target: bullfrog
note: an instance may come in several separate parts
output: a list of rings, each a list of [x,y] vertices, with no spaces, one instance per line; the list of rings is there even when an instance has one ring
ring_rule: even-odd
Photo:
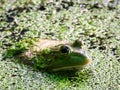
[[[17,59],[22,62],[26,64],[32,65],[32,66],[36,68],[45,69],[50,71],[54,71],[69,70],[77,69],[82,68],[88,64],[89,64],[91,60],[86,51],[83,47],[83,45],[82,41],[78,39],[73,42],[74,43],[67,41],[52,40],[44,39],[40,39],[32,43],[30,47],[25,50],[25,51],[17,55],[16,56]]]

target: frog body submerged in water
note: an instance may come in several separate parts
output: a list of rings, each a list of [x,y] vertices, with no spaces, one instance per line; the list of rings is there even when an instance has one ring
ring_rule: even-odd
[[[44,39],[39,39],[39,41],[35,42],[34,43],[28,50],[19,55],[18,54],[18,58],[21,60],[19,61],[32,65],[37,68],[41,68],[46,69],[50,71],[55,71],[66,70],[70,70],[80,68],[85,66],[90,62],[90,58],[89,57],[85,51],[82,47],[82,44],[80,40],[77,40],[73,43],[72,43],[65,41],[50,40]]]

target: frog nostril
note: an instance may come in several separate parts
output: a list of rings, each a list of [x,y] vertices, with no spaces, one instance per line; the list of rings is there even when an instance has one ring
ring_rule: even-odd
[[[70,52],[70,48],[67,46],[61,46],[60,49],[61,52],[64,53],[69,53]]]

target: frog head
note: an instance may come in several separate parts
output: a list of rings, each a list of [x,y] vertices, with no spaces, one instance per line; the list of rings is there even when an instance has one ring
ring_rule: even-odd
[[[83,42],[82,44],[81,40],[76,40],[75,42],[71,44],[66,44],[68,43],[64,44],[57,45],[55,46],[50,48],[51,51],[53,55],[51,55],[52,60],[53,59],[49,64],[47,67],[47,69],[54,71],[67,70],[78,69],[83,67],[87,65],[91,60],[87,53],[85,49],[83,49]]]
[[[22,54],[16,56],[19,60],[20,58],[20,62],[22,62],[26,64],[29,64],[35,67],[36,68],[41,68],[46,69],[50,71],[54,71],[67,70],[77,69],[82,68],[87,65],[90,61],[91,60],[88,55],[85,49],[87,49],[82,47],[86,46],[82,44],[84,43],[80,40],[79,39],[72,43],[65,41],[48,40],[40,40],[42,39],[38,40],[37,42],[33,43],[32,47],[31,47],[26,51],[27,50],[23,50],[26,52],[20,53]],[[16,52],[18,52],[22,49],[19,50],[19,49],[16,51],[15,49],[15,53]],[[20,45],[22,45],[21,43]]]

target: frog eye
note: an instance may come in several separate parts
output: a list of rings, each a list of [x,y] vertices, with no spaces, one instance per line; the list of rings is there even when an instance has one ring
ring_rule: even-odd
[[[67,46],[61,46],[60,48],[60,52],[63,53],[69,53],[70,52],[70,48]]]

